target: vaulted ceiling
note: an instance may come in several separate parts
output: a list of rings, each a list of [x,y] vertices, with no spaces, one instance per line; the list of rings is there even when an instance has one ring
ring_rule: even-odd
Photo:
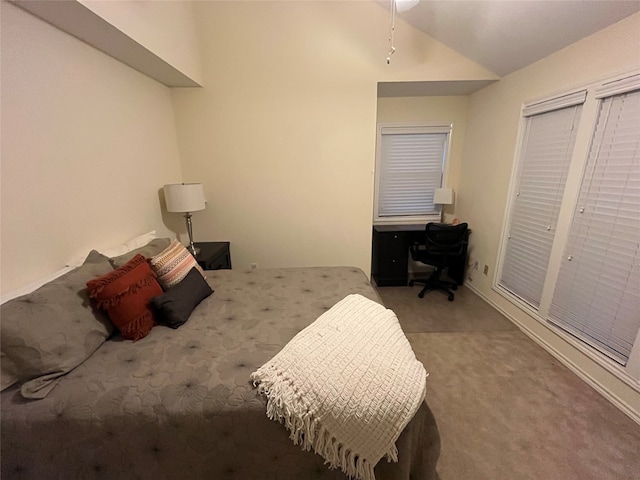
[[[640,0],[421,0],[416,6],[397,15],[430,36],[500,76],[504,76],[539,60],[587,36],[640,11]],[[389,9],[390,1],[381,0],[380,4]],[[640,66],[640,51],[637,59]]]

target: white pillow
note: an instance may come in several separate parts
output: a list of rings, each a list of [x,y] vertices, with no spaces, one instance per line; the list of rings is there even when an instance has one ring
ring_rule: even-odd
[[[119,256],[146,245],[153,239],[158,238],[156,234],[156,230],[151,231],[133,238],[126,242],[116,246],[110,247],[106,249],[99,249],[98,251],[103,255],[110,258]],[[70,267],[77,267],[83,265],[83,264],[89,253],[76,256],[66,264]]]
[[[156,229],[147,233],[138,236],[130,240],[123,245],[127,248],[126,249],[125,253],[144,246],[154,239],[159,238],[156,234]],[[116,255],[108,255],[103,252],[103,255],[109,257],[118,256]]]

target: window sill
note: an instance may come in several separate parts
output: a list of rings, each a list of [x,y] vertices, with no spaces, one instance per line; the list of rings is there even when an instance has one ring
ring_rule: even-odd
[[[432,215],[420,217],[404,217],[400,216],[396,217],[391,217],[377,218],[373,220],[373,225],[425,225],[431,222],[441,222],[441,218],[440,213],[436,215]]]

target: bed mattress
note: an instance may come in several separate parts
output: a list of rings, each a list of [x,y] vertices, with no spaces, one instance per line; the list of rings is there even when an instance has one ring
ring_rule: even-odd
[[[14,386],[1,394],[1,478],[94,479],[347,479],[341,471],[328,469],[319,455],[301,450],[291,442],[284,427],[265,416],[265,400],[249,381],[250,374],[280,351],[293,336],[350,293],[357,293],[379,302],[379,297],[362,271],[352,267],[207,271],[207,282],[216,292],[204,300],[193,312],[188,322],[176,330],[156,325],[147,337],[134,343],[115,336],[103,344],[92,356],[65,377],[45,399],[26,401]],[[376,469],[377,480],[435,479],[440,442],[434,418],[425,402],[398,440],[399,463],[380,462]]]

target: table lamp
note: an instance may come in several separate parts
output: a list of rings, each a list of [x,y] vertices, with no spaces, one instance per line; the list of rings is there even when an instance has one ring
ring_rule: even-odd
[[[206,203],[202,184],[198,183],[184,183],[180,184],[168,184],[163,187],[166,204],[168,212],[183,213],[186,221],[187,230],[189,237],[189,250],[194,256],[198,253],[200,249],[195,247],[193,240],[191,214],[190,212],[199,211],[205,209]]]
[[[450,188],[435,188],[434,194],[433,203],[443,205],[449,205],[454,203],[454,191]],[[444,213],[441,207],[441,222],[443,222]]]

